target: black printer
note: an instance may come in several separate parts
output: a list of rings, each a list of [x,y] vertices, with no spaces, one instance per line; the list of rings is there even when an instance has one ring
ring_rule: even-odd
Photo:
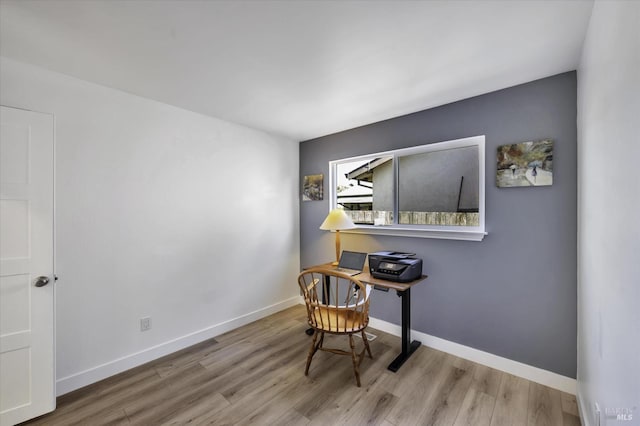
[[[415,254],[390,251],[382,251],[368,254],[368,261],[371,275],[376,278],[399,282],[409,282],[420,278],[422,274],[422,259],[414,258]]]

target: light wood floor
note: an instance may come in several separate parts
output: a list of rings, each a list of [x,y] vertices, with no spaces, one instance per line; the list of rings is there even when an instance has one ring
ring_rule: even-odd
[[[306,325],[304,307],[296,306],[197,345],[60,397],[57,410],[28,423],[48,425],[91,425],[116,424],[154,425],[167,424],[266,425],[332,425],[336,424],[421,425],[580,425],[574,396],[422,346],[396,374],[385,368],[399,351],[400,338],[372,329],[367,329],[378,336],[371,344],[374,359],[364,358],[361,367],[362,388],[356,387],[350,358],[323,352],[315,354],[308,378],[303,374],[310,337],[305,334]],[[325,343],[346,344],[346,339],[333,337]]]

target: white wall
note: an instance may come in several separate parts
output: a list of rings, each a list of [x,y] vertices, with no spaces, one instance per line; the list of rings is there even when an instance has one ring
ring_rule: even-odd
[[[298,291],[295,279],[299,266],[298,173],[298,143],[3,58],[1,62],[1,104],[56,114],[56,272],[61,279],[56,285],[57,309],[57,374],[59,394],[220,333],[297,302]],[[152,317],[152,330],[139,332],[139,318]]]
[[[579,182],[578,325],[578,395],[585,425],[596,425],[594,404],[598,402],[601,412],[601,424],[640,425],[640,162],[640,133],[638,125],[640,118],[640,2],[624,1],[597,1],[594,6],[578,75]],[[630,409],[631,421],[617,421],[614,414],[616,409]]]

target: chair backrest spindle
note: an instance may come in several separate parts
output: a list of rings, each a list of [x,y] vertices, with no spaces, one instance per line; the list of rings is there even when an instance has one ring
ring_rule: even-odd
[[[369,299],[371,287],[362,283],[356,278],[332,269],[314,268],[302,272],[298,278],[299,286],[303,293],[307,310],[308,322],[314,328],[333,333],[349,333],[364,329],[368,323]]]

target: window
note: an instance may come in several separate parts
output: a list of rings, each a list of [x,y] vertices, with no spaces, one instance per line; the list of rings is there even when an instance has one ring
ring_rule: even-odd
[[[330,174],[331,208],[343,208],[359,228],[350,232],[391,235],[472,240],[482,240],[485,234],[484,223],[484,135],[339,160],[330,162]]]

